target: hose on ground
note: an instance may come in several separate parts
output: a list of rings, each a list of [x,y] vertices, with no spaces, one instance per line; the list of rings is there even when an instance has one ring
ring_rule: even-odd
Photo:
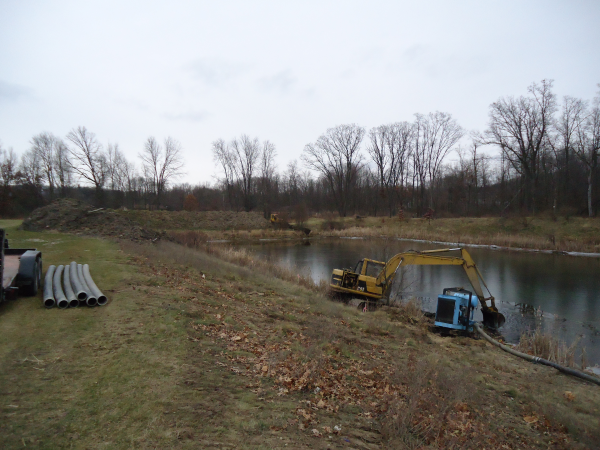
[[[70,272],[69,272],[71,284],[74,292],[77,298],[80,302],[84,302],[87,298],[87,293],[80,280],[78,274],[78,268],[77,263],[74,261],[70,263]]]
[[[542,358],[520,352],[500,343],[492,338],[486,333],[484,332],[479,323],[475,323],[475,327],[476,329],[482,337],[492,344],[513,355],[522,358],[531,362],[546,365],[554,368],[568,375],[575,376],[598,385],[600,385],[600,378],[597,378],[574,369],[568,368]]]
[[[79,301],[73,290],[72,285],[70,271],[71,268],[70,265],[65,265],[63,275],[63,279],[64,291],[66,296],[69,303],[69,307],[76,307],[79,305]]]
[[[56,266],[52,265],[48,268],[45,278],[44,282],[43,297],[43,303],[46,308],[51,308],[55,305],[55,301],[54,297],[52,284],[54,272],[55,272]]]
[[[64,267],[63,265],[59,265],[56,269],[54,273],[53,280],[53,289],[54,297],[56,302],[56,306],[62,309],[69,307],[69,302],[66,297],[62,288],[61,279]]]
[[[83,288],[87,294],[86,304],[89,306],[97,306],[97,298],[93,295],[91,290],[87,284],[85,278],[83,271],[83,267],[81,264],[77,264],[77,272],[79,280]]]
[[[83,270],[84,278],[86,283],[90,289],[93,296],[96,297],[99,306],[104,306],[107,302],[107,298],[99,289],[96,285],[91,276],[90,273],[88,264],[83,264]]]

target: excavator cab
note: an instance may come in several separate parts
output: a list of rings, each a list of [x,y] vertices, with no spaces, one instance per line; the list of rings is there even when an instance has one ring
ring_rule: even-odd
[[[330,285],[336,292],[378,299],[382,297],[382,287],[377,285],[377,277],[385,267],[385,263],[365,258],[358,261],[354,269],[334,269],[333,271]]]

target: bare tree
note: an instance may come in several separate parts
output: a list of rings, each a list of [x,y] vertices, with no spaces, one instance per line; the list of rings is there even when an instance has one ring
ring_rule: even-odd
[[[426,116],[419,114],[416,115],[417,128],[420,135],[419,142],[422,148],[420,154],[423,159],[421,162],[423,171],[427,174],[430,195],[429,204],[431,208],[434,208],[434,188],[439,176],[443,161],[454,146],[464,136],[464,131],[452,116],[448,113],[437,111]]]
[[[271,204],[273,200],[274,181],[276,169],[275,161],[276,149],[274,144],[267,140],[263,142],[260,160],[260,174],[259,193],[263,211],[264,218],[269,218],[271,211]]]
[[[18,162],[16,154],[12,148],[5,150],[0,143],[0,186],[4,188],[8,188],[15,180],[17,171],[17,166]]]
[[[20,182],[32,188],[41,196],[44,177],[41,167],[42,167],[38,154],[30,149],[21,155],[21,161],[18,172],[20,180]]]
[[[570,175],[571,165],[570,156],[573,152],[574,141],[576,129],[580,127],[582,121],[584,120],[586,105],[584,101],[570,96],[564,96],[560,110],[560,114],[556,123],[556,127],[558,134],[558,139],[549,141],[553,144],[556,140],[556,145],[553,145],[555,152],[555,156],[557,163],[563,162],[563,179],[564,183],[563,188],[563,195],[565,199],[569,199],[570,183]]]
[[[162,195],[169,183],[178,177],[183,174],[183,170],[184,164],[181,153],[181,144],[176,140],[171,137],[167,137],[164,142],[164,148],[160,146],[154,137],[149,137],[144,145],[144,151],[138,155],[141,158],[144,172],[147,178],[151,181],[157,207],[159,207]]]
[[[600,157],[600,96],[594,98],[591,108],[585,116],[585,120],[575,121],[575,143],[574,150],[576,155],[586,167],[588,177],[587,201],[589,217],[594,217],[594,212],[592,199],[594,175],[597,170]]]
[[[321,135],[314,144],[307,144],[304,149],[302,159],[309,168],[318,172],[326,179],[335,201],[340,216],[345,217],[349,210],[352,200],[352,194],[358,178],[358,172],[363,162],[363,157],[360,151],[360,146],[365,134],[365,129],[355,124],[348,124],[328,129],[325,134]]]
[[[230,144],[230,148],[232,153],[235,166],[235,173],[238,175],[242,190],[244,210],[249,211],[255,207],[253,178],[255,173],[256,167],[259,163],[261,154],[261,148],[258,138],[251,139],[248,135],[242,135],[240,139],[234,139]]]
[[[479,196],[481,187],[485,187],[488,182],[490,161],[487,155],[479,153],[478,151],[482,144],[479,140],[477,135],[473,135],[468,149],[457,148],[459,159],[460,170],[464,178],[467,191],[467,207],[465,211],[467,214],[472,213],[479,214],[480,201]],[[474,210],[471,210],[471,203],[474,203]]]
[[[60,188],[60,193],[61,197],[66,197],[67,193],[67,189],[72,183],[72,172],[68,148],[62,139],[57,138],[55,142],[54,153],[54,165],[56,177],[56,180]]]
[[[395,213],[395,201],[398,193],[402,205],[402,195],[409,159],[412,152],[414,131],[413,125],[407,122],[399,122],[374,128],[369,131],[370,143],[367,150],[376,167],[377,178],[379,186],[379,194],[388,198],[388,210],[390,217]],[[377,202],[373,199],[376,214]]]
[[[367,147],[367,151],[375,165],[377,180],[379,187],[379,194],[372,199],[373,201],[375,216],[377,214],[378,197],[389,197],[391,180],[393,172],[394,160],[393,162],[394,155],[390,150],[388,144],[390,141],[389,136],[389,126],[385,125],[380,126],[369,130],[369,139],[370,143]],[[390,210],[390,216],[392,214]]]
[[[48,132],[43,132],[33,136],[31,143],[31,150],[36,153],[41,165],[43,176],[48,185],[48,189],[50,200],[54,199],[54,192],[56,183],[55,156],[55,149],[56,137]]]
[[[103,204],[103,188],[106,181],[107,171],[107,165],[106,158],[101,145],[97,140],[95,134],[87,130],[86,127],[81,126],[68,132],[67,139],[75,146],[70,149],[71,163],[71,167],[74,173],[93,185],[95,189],[96,200],[99,204]]]
[[[236,178],[236,167],[232,151],[222,138],[212,142],[212,148],[214,160],[220,165],[224,173],[224,182],[230,206],[233,207],[234,201],[234,186]]]
[[[17,179],[18,175],[18,160],[16,154],[12,148],[5,150],[0,143],[0,211],[6,213],[10,213],[12,206],[11,201],[13,185]]]
[[[531,210],[535,211],[535,194],[537,187],[540,159],[541,153],[545,151],[548,145],[548,139],[553,123],[553,115],[556,110],[556,99],[552,91],[552,80],[542,80],[540,85],[534,83],[527,89],[532,96],[528,97],[521,96],[517,99],[512,97],[502,98],[490,106],[490,111],[488,128],[485,132],[486,143],[499,146],[506,158],[523,178],[525,191],[525,207]]]

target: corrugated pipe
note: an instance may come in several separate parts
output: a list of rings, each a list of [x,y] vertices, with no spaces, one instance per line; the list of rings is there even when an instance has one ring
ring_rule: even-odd
[[[64,269],[63,279],[64,291],[66,296],[69,303],[69,307],[75,307],[79,306],[79,301],[73,290],[72,285],[70,273],[70,269],[71,269],[70,265],[66,265]]]
[[[107,298],[98,288],[94,282],[90,274],[89,269],[89,264],[85,264],[83,267],[83,272],[85,280],[92,293],[97,299],[99,306],[104,306],[107,302]]]
[[[52,283],[53,277],[56,267],[57,266],[51,265],[48,269],[46,275],[44,283],[43,302],[44,306],[48,308],[52,308],[55,304],[55,299],[54,299]]]
[[[87,294],[79,278],[78,274],[78,270],[77,263],[74,261],[70,263],[70,272],[69,272],[71,284],[73,290],[75,295],[80,302],[84,302],[87,298]]]
[[[574,369],[568,368],[552,362],[545,359],[519,352],[511,348],[500,343],[492,338],[486,333],[484,332],[479,323],[475,323],[475,327],[480,334],[489,342],[505,351],[509,353],[534,363],[538,363],[552,367],[568,375],[575,376],[598,385],[600,385],[600,379]]]
[[[66,297],[62,288],[61,281],[62,274],[64,269],[64,265],[59,265],[56,269],[54,273],[53,280],[53,291],[56,304],[59,308],[63,309],[68,307],[69,303]]]
[[[97,298],[93,295],[91,290],[87,284],[85,278],[83,271],[83,267],[81,264],[77,264],[77,272],[79,280],[84,290],[87,294],[86,304],[89,306],[97,306]]]

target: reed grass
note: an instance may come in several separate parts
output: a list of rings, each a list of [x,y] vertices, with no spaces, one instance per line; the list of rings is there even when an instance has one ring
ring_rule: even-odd
[[[349,219],[344,222],[345,226],[320,232],[321,236],[342,237],[362,237],[366,238],[385,237],[448,242],[454,244],[494,245],[504,247],[573,252],[600,252],[600,220],[579,218],[556,222],[548,219],[528,218],[513,219],[483,218],[440,219],[430,221],[419,219],[412,219],[400,221],[396,219],[388,219],[382,222],[370,217],[361,220]]]
[[[521,335],[519,343],[516,348],[519,351],[536,356],[567,367],[576,368],[585,368],[587,363],[585,353],[585,349],[582,349],[581,360],[581,366],[578,366],[575,361],[576,357],[575,353],[580,340],[580,338],[576,339],[571,345],[569,345],[546,332],[537,329],[533,332],[526,332]]]

